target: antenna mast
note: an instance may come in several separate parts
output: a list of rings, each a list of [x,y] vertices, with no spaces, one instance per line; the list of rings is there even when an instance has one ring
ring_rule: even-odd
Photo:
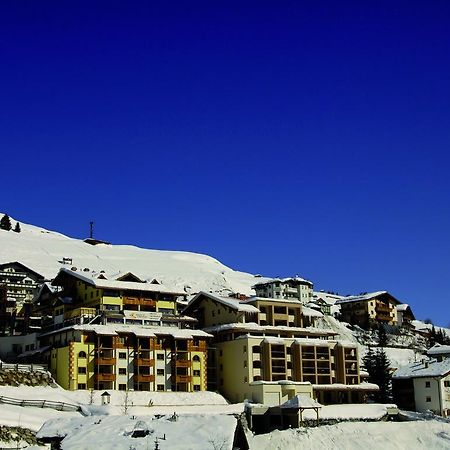
[[[93,232],[94,222],[92,221],[90,221],[90,238],[93,239]]]

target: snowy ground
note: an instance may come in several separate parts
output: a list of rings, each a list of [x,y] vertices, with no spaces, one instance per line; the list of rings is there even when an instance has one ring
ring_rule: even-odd
[[[102,244],[93,246],[69,237],[31,225],[21,224],[22,232],[17,233],[0,230],[0,263],[19,261],[50,279],[54,278],[61,267],[69,268],[74,266],[81,270],[85,268],[97,271],[103,270],[108,274],[131,271],[143,279],[151,280],[155,278],[164,284],[182,290],[189,285],[188,291],[197,292],[201,290],[226,293],[231,291],[249,294],[253,293],[251,286],[262,279],[251,274],[235,271],[209,256],[190,252],[149,250],[129,245],[108,245]],[[65,265],[60,262],[64,258],[72,258],[71,265]]]
[[[128,398],[128,413],[124,415],[125,392],[111,391],[111,406],[101,406],[100,391],[94,391],[93,403],[89,406],[90,394],[86,391],[66,391],[60,388],[44,387],[18,387],[0,386],[0,396],[27,399],[44,399],[85,405],[93,415],[85,417],[76,412],[63,412],[47,409],[0,405],[0,425],[19,426],[37,431],[47,422],[44,429],[51,433],[58,432],[67,436],[63,444],[63,450],[102,449],[140,449],[155,448],[155,438],[167,438],[159,440],[159,449],[166,449],[230,449],[236,420],[233,414],[242,412],[243,404],[229,405],[220,395],[209,392],[193,393],[172,393],[130,392]],[[330,449],[413,449],[417,448],[450,449],[450,423],[434,420],[401,423],[373,422],[348,422],[335,425],[297,430],[276,431],[265,435],[249,436],[250,449],[279,449],[285,450],[302,448],[326,450]],[[322,419],[356,420],[360,419],[377,420],[386,414],[386,405],[369,404],[365,405],[331,405],[322,407],[320,413]],[[132,438],[129,433],[141,423],[151,431],[147,438]],[[174,412],[178,415],[176,423],[169,420]],[[309,417],[309,412],[305,412],[305,418]],[[154,406],[148,406],[151,399]]]
[[[342,423],[335,425],[293,430],[275,431],[269,434],[254,436],[249,442],[251,450],[292,450],[305,449],[325,450],[344,449],[349,450],[353,449],[376,450],[409,450],[422,448],[435,450],[442,449],[450,450],[450,424],[436,421],[429,421],[425,422],[358,422]]]

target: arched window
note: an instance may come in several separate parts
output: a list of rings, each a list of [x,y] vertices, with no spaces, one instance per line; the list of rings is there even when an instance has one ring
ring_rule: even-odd
[[[80,351],[78,355],[79,358],[86,358],[86,352],[82,351]]]
[[[198,355],[194,355],[196,356],[193,356],[193,361],[198,362],[200,362],[200,357]]]

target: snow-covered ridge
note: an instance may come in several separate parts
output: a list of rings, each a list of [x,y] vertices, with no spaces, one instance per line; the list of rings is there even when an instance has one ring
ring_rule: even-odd
[[[224,265],[209,255],[178,251],[166,251],[145,249],[130,245],[111,245],[101,244],[93,246],[63,234],[20,222],[22,233],[0,230],[0,263],[19,261],[49,279],[54,278],[61,267],[76,267],[80,270],[88,269],[97,272],[116,273],[131,271],[144,280],[150,281],[156,279],[163,283],[189,292],[210,291],[226,295],[231,292],[237,292],[248,295],[254,294],[251,286],[265,278],[257,278],[252,274],[236,271]],[[71,259],[71,265],[63,264],[63,258]],[[10,218],[14,227],[16,219]]]

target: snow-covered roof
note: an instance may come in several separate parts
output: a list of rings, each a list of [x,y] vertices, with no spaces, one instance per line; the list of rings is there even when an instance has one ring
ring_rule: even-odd
[[[337,300],[345,299],[347,297],[336,294],[330,294],[326,292],[322,292],[320,291],[318,292],[314,291],[313,294],[313,299],[318,299],[322,300],[331,305],[335,304]]]
[[[449,373],[450,373],[450,358],[447,358],[442,361],[438,361],[434,359],[429,359],[431,360],[410,363],[410,364],[399,368],[393,373],[393,378],[398,379],[418,378],[427,377],[442,377]]]
[[[375,292],[353,296],[348,296],[343,298],[336,301],[336,304],[339,304],[355,302],[371,300],[371,299],[382,296],[387,296],[391,299],[394,300],[395,303],[399,304],[400,302],[394,297],[386,291],[377,291]]]
[[[154,441],[159,438],[159,444],[161,449],[182,450],[188,449],[205,450],[215,448],[226,450],[232,450],[237,423],[237,419],[233,415],[215,414],[177,414],[174,421],[172,413],[164,416],[158,415],[151,416],[109,415],[51,419],[45,423],[37,433],[38,439],[58,437],[65,438],[62,445],[64,449],[73,450],[83,448],[96,448],[105,449],[154,448]],[[133,432],[137,429],[149,430],[150,436],[145,439],[133,438]]]
[[[397,312],[398,311],[406,311],[409,307],[409,305],[405,303],[401,303],[403,304],[396,305]]]
[[[252,313],[258,313],[259,309],[252,305],[250,305],[235,298],[228,297],[224,297],[202,291],[197,294],[189,303],[187,308],[190,308],[197,300],[203,296],[210,298],[212,300],[237,311]]]
[[[314,284],[310,281],[300,277],[296,276],[296,277],[279,278],[275,278],[264,281],[259,282],[254,285],[255,286],[253,287],[266,285],[278,282],[281,283],[293,282],[296,283],[306,283],[312,285]]]
[[[308,409],[321,408],[322,406],[321,404],[310,397],[306,395],[302,394],[298,394],[284,403],[279,407],[283,408],[292,409],[292,408],[297,409]]]
[[[304,316],[311,317],[323,317],[323,314],[319,311],[316,310],[312,308],[307,307],[303,307],[302,309],[302,313]]]
[[[100,278],[94,278],[93,276],[66,268],[61,268],[59,273],[65,273],[71,276],[73,276],[95,287],[100,289],[123,290],[143,291],[150,292],[157,292],[178,295],[185,295],[185,292],[161,285],[162,284],[156,284],[136,282],[132,282],[112,280]]]
[[[438,343],[437,342],[434,346],[427,350],[427,354],[431,356],[442,355],[450,355],[450,345],[442,345]]]
[[[345,390],[356,391],[378,391],[380,387],[376,384],[372,383],[363,382],[359,384],[349,385],[339,383],[327,384],[313,384],[313,389],[323,391],[341,391]]]
[[[333,336],[339,334],[329,329],[322,329],[311,327],[302,328],[300,327],[276,326],[262,325],[252,322],[247,323],[232,323],[217,325],[210,327],[204,328],[205,331],[210,332],[217,332],[230,330],[257,331],[262,333],[266,332],[279,332],[283,331],[298,332],[303,332],[306,334],[321,336]]]
[[[242,303],[246,304],[251,303],[249,304],[259,301],[264,301],[272,303],[281,303],[292,304],[301,305],[302,303],[297,299],[274,298],[267,297],[252,296],[247,299],[242,301]]]
[[[70,330],[87,331],[92,331],[99,335],[115,336],[119,333],[130,333],[140,337],[154,337],[158,335],[168,335],[173,337],[176,339],[190,339],[196,337],[205,338],[209,338],[213,336],[202,330],[182,329],[168,326],[152,327],[148,327],[136,325],[115,324],[101,325],[89,325],[75,325],[47,333],[42,334],[41,336],[51,335]]]

